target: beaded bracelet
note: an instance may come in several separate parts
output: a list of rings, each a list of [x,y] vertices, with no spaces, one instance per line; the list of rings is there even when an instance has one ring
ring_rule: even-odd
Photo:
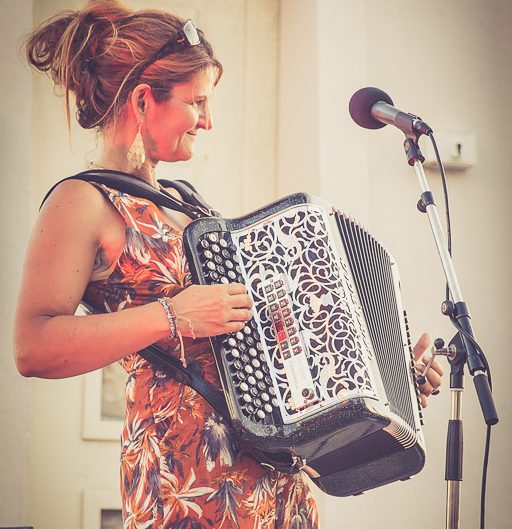
[[[196,339],[191,321],[186,318],[177,315],[174,305],[171,303],[170,299],[164,297],[157,300],[163,307],[168,320],[170,330],[169,339],[171,340],[178,337],[180,344],[180,360],[185,368],[188,366],[186,361],[183,338],[182,334],[179,329],[177,323],[180,319],[186,322],[189,328],[191,339]]]
[[[177,334],[177,319],[176,312],[173,305],[167,301],[167,298],[158,298],[158,302],[161,304],[165,311],[169,326],[170,332],[168,338],[171,340],[175,338]]]

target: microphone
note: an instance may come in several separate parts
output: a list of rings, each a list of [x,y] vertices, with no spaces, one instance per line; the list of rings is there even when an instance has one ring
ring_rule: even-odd
[[[428,135],[433,132],[430,126],[421,120],[418,116],[400,111],[393,106],[393,102],[389,95],[377,88],[371,87],[366,87],[355,92],[351,98],[349,105],[349,111],[352,118],[357,124],[364,128],[373,129],[381,128],[388,124],[394,125],[405,133],[422,134]]]

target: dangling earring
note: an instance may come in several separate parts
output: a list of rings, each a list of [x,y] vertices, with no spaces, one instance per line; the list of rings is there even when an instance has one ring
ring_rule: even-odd
[[[141,133],[142,122],[139,123],[138,131],[132,144],[130,148],[127,153],[127,159],[131,166],[136,169],[140,169],[144,163],[146,158],[144,145]]]

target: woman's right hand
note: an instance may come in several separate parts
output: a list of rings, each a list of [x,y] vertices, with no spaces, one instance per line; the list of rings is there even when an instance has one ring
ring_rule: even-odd
[[[242,329],[247,321],[253,317],[251,309],[253,303],[245,286],[239,283],[208,285],[192,285],[171,298],[171,302],[174,306],[178,319],[178,328],[183,336],[192,336],[192,330],[195,338],[214,336],[238,331]],[[191,329],[186,320],[190,321]]]

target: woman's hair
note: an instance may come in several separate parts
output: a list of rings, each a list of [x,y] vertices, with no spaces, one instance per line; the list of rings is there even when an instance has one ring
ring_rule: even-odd
[[[190,81],[197,74],[212,66],[217,72],[216,82],[222,74],[222,65],[214,56],[211,46],[200,31],[201,43],[195,46],[187,46],[154,62],[140,72],[141,65],[152,58],[156,52],[182,29],[186,20],[165,12],[153,10],[133,11],[118,0],[90,0],[83,10],[62,12],[44,22],[28,36],[25,42],[27,61],[35,68],[48,74],[56,85],[63,88],[66,96],[66,113],[69,124],[69,92],[75,95],[77,111],[77,121],[85,129],[96,127],[103,128],[112,122],[137,84],[146,83],[151,86],[156,102],[162,102],[169,99],[173,85]]]

